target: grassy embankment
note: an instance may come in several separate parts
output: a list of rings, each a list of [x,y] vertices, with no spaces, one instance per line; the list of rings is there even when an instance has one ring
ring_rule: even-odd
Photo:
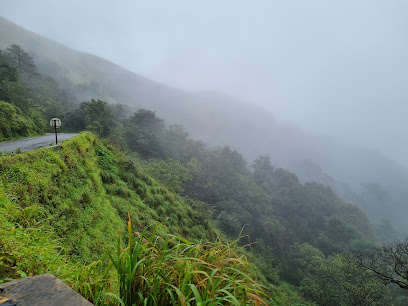
[[[146,302],[151,305],[186,303],[195,304],[200,300],[238,305],[244,303],[259,303],[264,296],[260,287],[252,278],[253,270],[235,243],[226,245],[216,240],[216,232],[211,223],[185,203],[183,199],[159,184],[147,175],[133,162],[115,148],[98,140],[89,132],[63,143],[62,148],[56,151],[48,148],[0,158],[0,281],[48,272],[54,273],[94,303],[103,304],[108,302],[129,304]],[[129,232],[120,242],[118,238],[120,232]],[[129,222],[126,231],[126,222],[130,216],[133,225]],[[287,293],[282,293],[278,299],[284,299]]]

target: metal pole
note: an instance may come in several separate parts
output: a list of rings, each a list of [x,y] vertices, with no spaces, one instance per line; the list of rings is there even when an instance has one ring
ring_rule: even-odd
[[[55,132],[55,136],[56,146],[58,144],[57,137],[57,127],[56,120],[53,120]]]

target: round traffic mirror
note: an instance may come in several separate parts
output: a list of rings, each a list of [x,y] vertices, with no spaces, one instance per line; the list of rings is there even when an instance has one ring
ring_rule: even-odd
[[[58,118],[52,118],[50,121],[50,123],[51,127],[56,128],[60,128],[61,126],[61,120]]]

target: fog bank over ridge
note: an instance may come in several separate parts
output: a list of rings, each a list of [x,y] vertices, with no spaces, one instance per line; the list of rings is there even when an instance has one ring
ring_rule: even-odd
[[[237,0],[221,1],[122,1],[120,5],[107,1],[102,4],[96,0],[84,2],[74,1],[59,3],[49,0],[30,2],[18,0],[0,2],[1,15],[26,28],[76,49],[103,57],[150,79],[190,91],[221,91],[241,100],[257,104],[273,112],[278,120],[291,123],[314,132],[337,138],[352,145],[374,149],[407,166],[408,162],[408,147],[406,115],[408,111],[406,81],[408,77],[407,2],[398,0],[385,1],[375,0],[330,2],[322,1],[259,1],[255,4]]]

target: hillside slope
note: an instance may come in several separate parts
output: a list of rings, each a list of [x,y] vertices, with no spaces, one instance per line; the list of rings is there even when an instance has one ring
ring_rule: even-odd
[[[103,292],[116,292],[118,284],[114,279],[116,275],[106,263],[107,254],[112,253],[119,233],[126,233],[126,222],[130,216],[132,222],[128,224],[130,236],[136,231],[135,243],[144,244],[143,261],[149,261],[145,271],[159,282],[163,270],[167,265],[173,274],[177,262],[171,259],[171,252],[175,251],[183,272],[176,280],[190,284],[195,282],[192,276],[184,280],[187,260],[191,259],[193,264],[204,263],[207,269],[219,264],[220,268],[212,273],[212,277],[226,268],[223,281],[229,280],[227,274],[237,269],[227,268],[231,263],[240,265],[236,278],[241,278],[245,269],[253,270],[240,251],[236,251],[234,244],[224,245],[219,240],[219,232],[204,215],[187,204],[185,199],[170,191],[148,175],[134,162],[114,147],[97,139],[93,134],[87,132],[62,143],[61,149],[47,148],[25,153],[0,157],[0,282],[21,277],[49,272],[55,274],[91,301],[99,305],[106,305],[107,298]],[[289,305],[293,302],[303,301],[292,288],[269,285],[274,290],[270,304]],[[116,252],[126,252],[125,244],[118,244]],[[159,259],[159,272],[151,270]],[[161,242],[160,237],[169,237],[166,243]],[[250,278],[256,289],[259,286]],[[163,289],[160,295],[164,295],[168,292]],[[127,244],[131,238],[123,238]],[[147,297],[149,288],[143,292]],[[200,253],[200,259],[193,260]]]
[[[142,229],[160,222],[166,226],[170,232],[194,239],[212,238],[211,230],[207,223],[179,198],[144,174],[139,167],[113,148],[104,146],[91,133],[85,133],[63,143],[61,150],[42,149],[22,154],[0,157],[0,201],[3,207],[16,208],[27,212],[33,209],[33,205],[39,207],[38,221],[47,218],[59,237],[64,240],[64,246],[69,255],[80,258],[84,262],[95,260],[106,253],[108,246],[115,242],[117,230],[124,230],[128,212],[137,228]]]

